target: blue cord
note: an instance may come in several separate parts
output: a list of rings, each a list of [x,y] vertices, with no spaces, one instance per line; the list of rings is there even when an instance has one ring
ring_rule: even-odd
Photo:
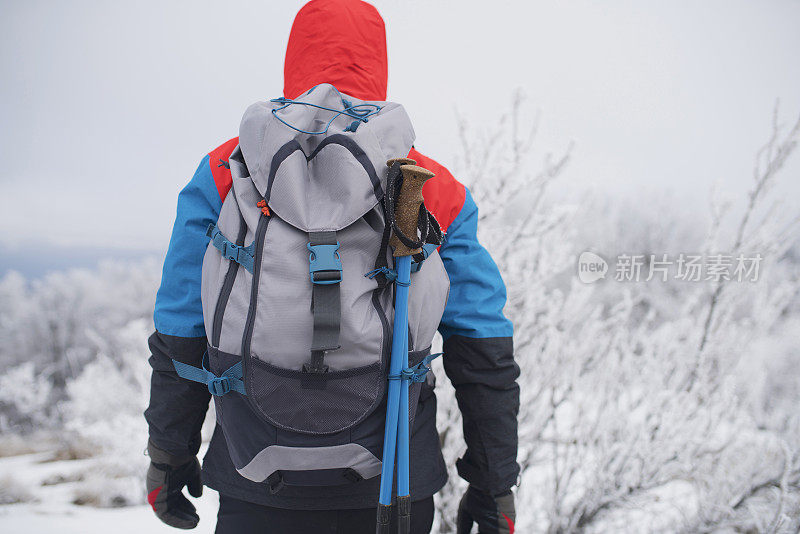
[[[272,109],[272,114],[283,124],[301,133],[312,135],[323,135],[327,133],[333,121],[340,115],[345,115],[355,120],[345,128],[345,131],[355,132],[361,122],[367,123],[370,117],[376,114],[381,110],[381,106],[366,103],[353,105],[350,101],[346,100],[337,89],[344,108],[343,110],[338,110],[307,102],[299,101],[283,97],[271,99],[270,102],[283,104],[282,106]],[[290,124],[278,116],[277,112],[287,108],[293,104],[298,104],[325,110],[334,113],[333,117],[327,122],[324,129],[316,132],[303,130]]]

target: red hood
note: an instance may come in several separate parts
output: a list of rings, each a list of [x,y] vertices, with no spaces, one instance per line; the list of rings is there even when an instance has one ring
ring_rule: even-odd
[[[302,7],[295,18],[288,41],[284,67],[284,97],[295,98],[317,84],[329,83],[335,86],[342,92],[362,100],[386,100],[388,69],[384,21],[374,6],[359,0],[312,0]]]

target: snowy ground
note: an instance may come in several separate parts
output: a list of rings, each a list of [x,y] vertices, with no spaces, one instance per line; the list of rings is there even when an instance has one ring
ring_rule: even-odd
[[[18,491],[27,491],[33,496],[33,502],[0,506],[0,533],[9,534],[108,534],[176,533],[176,531],[157,520],[149,506],[145,505],[119,508],[100,508],[70,504],[74,497],[75,482],[55,482],[69,478],[70,473],[78,473],[86,469],[94,460],[78,460],[49,462],[50,452],[0,458],[0,485],[15,484]],[[201,520],[195,532],[199,534],[211,534],[214,530],[218,498],[215,491],[204,488],[204,497],[193,500],[199,511]]]

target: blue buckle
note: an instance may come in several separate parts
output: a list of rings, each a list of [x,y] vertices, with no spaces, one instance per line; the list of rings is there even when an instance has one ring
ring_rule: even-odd
[[[220,377],[215,377],[208,381],[208,389],[211,394],[217,396],[221,396],[226,394],[231,391],[231,386],[229,378],[230,377],[224,376]]]
[[[225,250],[224,250],[223,254],[228,260],[233,261],[239,263],[239,253],[242,248],[233,243],[225,242],[224,246]]]
[[[251,273],[253,272],[255,241],[247,246],[240,246],[228,240],[213,223],[207,227],[206,235],[211,237],[214,247],[218,249],[223,257],[231,261],[238,263]]]
[[[309,256],[309,270],[312,283],[316,284],[329,285],[342,282],[342,266],[338,251],[340,245],[338,242],[334,245],[330,244],[323,244],[313,245],[308,242],[307,247],[311,252]]]

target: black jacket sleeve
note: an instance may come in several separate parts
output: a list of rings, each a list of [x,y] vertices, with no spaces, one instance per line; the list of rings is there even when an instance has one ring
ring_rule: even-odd
[[[456,391],[456,397],[463,419],[463,429],[468,451],[457,463],[459,475],[474,486],[495,495],[505,492],[515,484],[519,471],[516,461],[518,441],[517,420],[519,405],[518,367],[513,354],[513,325],[502,313],[506,302],[506,289],[498,268],[488,252],[477,239],[478,209],[467,189],[462,209],[449,228],[440,253],[450,280],[449,298],[439,329],[444,339],[444,368]]]
[[[519,368],[513,358],[513,342],[511,337],[481,338],[471,338],[455,335],[444,341],[444,368],[455,389],[457,402],[463,418],[463,430],[467,448],[465,455],[456,464],[459,475],[476,487],[494,495],[505,492],[515,484],[519,473],[519,467],[516,461],[518,441],[517,430],[517,417],[519,409],[519,387],[516,381],[519,375]]]
[[[198,367],[201,366],[207,343],[206,337],[188,338],[166,335],[157,331],[148,338],[151,355],[149,362],[153,370],[151,380],[150,403],[144,414],[149,426],[150,440],[159,448],[173,455],[196,455],[200,446],[200,432],[206,413],[211,395],[205,385],[180,378],[175,371],[172,359]]]

